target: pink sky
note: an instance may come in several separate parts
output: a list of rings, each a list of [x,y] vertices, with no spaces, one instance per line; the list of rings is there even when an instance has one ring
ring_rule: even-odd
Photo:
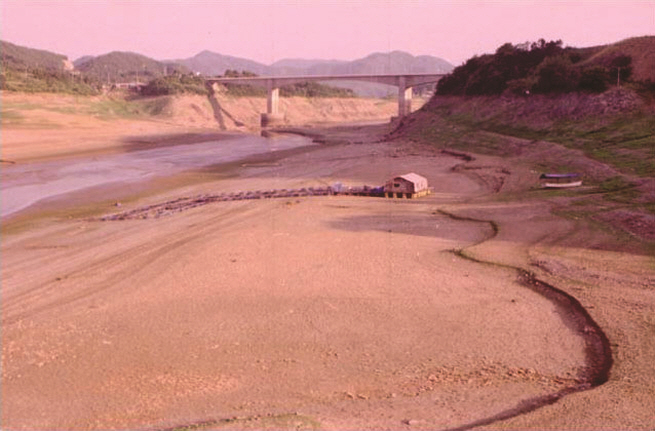
[[[53,0],[49,1],[1,0],[0,5],[0,38],[16,44],[62,53],[73,60],[83,55],[98,55],[117,50],[137,52],[159,60],[190,57],[203,50],[252,59],[267,64],[285,58],[357,59],[373,52],[401,50],[417,55],[427,54],[443,58],[457,65],[474,55],[492,52],[505,42],[518,43],[540,39],[562,39],[565,45],[581,47],[612,43],[629,37],[655,34],[655,0],[629,1],[425,1],[417,0],[379,1],[288,1],[149,1]]]

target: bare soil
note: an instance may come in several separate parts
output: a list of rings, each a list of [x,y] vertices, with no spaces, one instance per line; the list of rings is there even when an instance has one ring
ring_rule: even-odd
[[[383,125],[305,131],[327,142],[320,148],[239,167],[232,175],[198,182],[191,176],[149,185],[120,208],[105,208],[108,214],[187,196],[243,190],[319,187],[338,181],[353,185],[379,185],[392,175],[413,172],[426,176],[435,193],[417,200],[332,196],[217,202],[154,219],[110,221],[74,216],[82,201],[59,203],[58,213],[33,214],[17,228],[3,222],[2,261],[2,427],[6,429],[66,429],[277,428],[464,429],[474,427],[616,429],[642,429],[655,427],[655,372],[651,364],[655,353],[655,259],[587,221],[563,218],[550,211],[566,203],[526,191],[525,179],[532,178],[529,165],[490,156],[446,154],[403,139],[381,140],[392,129]],[[25,141],[19,130],[3,129],[3,151],[22,159],[63,155],[58,146],[71,141],[78,157],[100,148],[124,152],[125,133],[146,135],[147,145],[173,145],[163,133],[185,134],[184,127],[121,119],[83,131],[68,129],[52,139],[48,130],[38,129]],[[582,308],[565,304],[531,285],[531,279],[553,288]],[[603,354],[611,353],[607,382],[597,376]],[[210,131],[194,128],[190,140]],[[606,336],[608,352],[596,344]]]

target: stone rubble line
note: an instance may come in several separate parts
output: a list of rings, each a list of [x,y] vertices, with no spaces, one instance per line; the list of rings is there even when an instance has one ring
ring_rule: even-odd
[[[138,219],[157,218],[215,202],[234,201],[260,199],[302,197],[317,196],[340,195],[382,197],[386,196],[380,189],[367,186],[361,187],[352,187],[346,190],[337,192],[332,187],[291,189],[284,189],[261,191],[252,191],[201,195],[194,197],[184,197],[158,204],[151,205],[124,212],[104,216],[99,218],[100,221],[116,221],[132,219]]]

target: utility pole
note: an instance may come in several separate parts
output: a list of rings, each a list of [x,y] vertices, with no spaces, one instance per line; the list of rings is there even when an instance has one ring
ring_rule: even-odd
[[[621,67],[619,66],[618,65],[617,72],[617,87],[620,87],[620,71]]]

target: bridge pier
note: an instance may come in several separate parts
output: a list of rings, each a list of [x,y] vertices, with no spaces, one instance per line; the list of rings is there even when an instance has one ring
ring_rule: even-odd
[[[284,121],[284,115],[279,113],[279,87],[276,87],[274,82],[272,79],[268,79],[266,83],[267,89],[267,112],[260,115],[260,126],[263,128],[273,126],[277,124],[282,124]]]
[[[412,87],[405,88],[399,88],[398,101],[398,117],[403,118],[411,113],[412,95]]]
[[[267,114],[277,114],[279,107],[279,89],[274,86],[273,80],[268,79],[267,84]]]
[[[408,84],[406,76],[398,76],[397,87],[398,85],[398,118],[403,118],[411,113],[412,91],[412,87]]]

